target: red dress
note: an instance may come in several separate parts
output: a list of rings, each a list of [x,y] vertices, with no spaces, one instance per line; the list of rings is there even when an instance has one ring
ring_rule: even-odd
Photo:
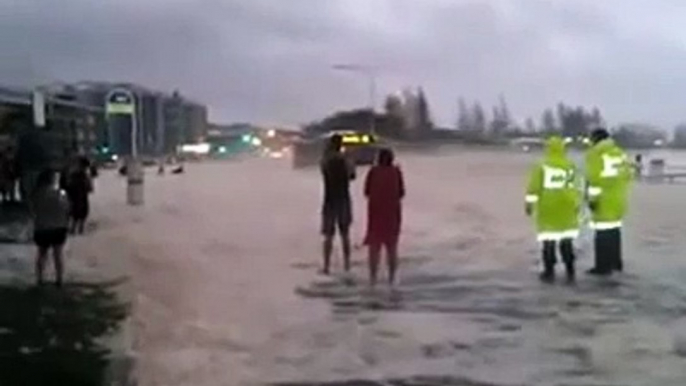
[[[367,230],[365,240],[365,245],[393,245],[397,243],[400,234],[402,218],[401,201],[405,193],[402,171],[396,166],[383,166],[377,165],[372,168],[367,175],[365,183],[365,195],[368,199],[368,213]]]

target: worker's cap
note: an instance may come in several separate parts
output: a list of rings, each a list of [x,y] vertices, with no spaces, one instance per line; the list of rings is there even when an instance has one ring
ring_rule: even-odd
[[[600,127],[598,127],[591,132],[591,141],[595,143],[601,141],[610,137],[610,135],[607,129]]]

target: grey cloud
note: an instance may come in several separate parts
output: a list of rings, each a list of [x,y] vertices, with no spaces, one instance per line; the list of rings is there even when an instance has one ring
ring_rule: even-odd
[[[659,19],[674,21],[674,2],[610,1],[475,0],[471,1],[415,0],[166,0],[92,2],[88,0],[43,1],[39,0],[3,0],[0,4],[0,82],[9,84],[88,79],[129,80],[168,90],[177,88],[208,104],[215,119],[299,123],[317,118],[338,107],[354,107],[368,103],[364,78],[331,70],[332,63],[356,62],[378,66],[380,93],[395,91],[407,85],[423,85],[428,92],[436,118],[446,125],[454,121],[458,95],[492,104],[501,92],[506,95],[516,116],[538,118],[541,110],[563,99],[575,104],[593,104],[604,108],[612,121],[642,120],[671,125],[685,118],[679,102],[686,87],[686,76],[680,73],[686,62],[686,52],[668,30],[659,28]],[[650,26],[641,24],[643,14],[649,15]],[[622,8],[621,17],[612,11]]]

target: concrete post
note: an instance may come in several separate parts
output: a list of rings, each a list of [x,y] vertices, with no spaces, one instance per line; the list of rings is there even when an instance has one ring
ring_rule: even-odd
[[[134,206],[138,206],[144,204],[144,173],[140,159],[132,157],[128,159],[127,174],[127,204]]]

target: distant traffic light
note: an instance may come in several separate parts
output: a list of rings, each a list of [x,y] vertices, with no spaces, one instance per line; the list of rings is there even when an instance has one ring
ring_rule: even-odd
[[[244,134],[242,137],[242,142],[246,143],[250,143],[252,139],[252,136],[249,134]]]
[[[218,152],[221,154],[223,154],[227,152],[227,148],[225,146],[221,146],[218,148]]]

